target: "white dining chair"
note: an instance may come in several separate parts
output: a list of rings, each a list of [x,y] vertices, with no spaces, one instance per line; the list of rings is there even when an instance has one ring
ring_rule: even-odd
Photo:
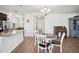
[[[37,39],[37,35],[40,33],[38,31],[34,31],[34,33],[35,45],[36,47]]]
[[[62,34],[60,31],[58,34],[58,38],[60,39]]]
[[[60,51],[62,54],[62,48],[63,42],[65,35],[65,33],[63,32],[60,38],[60,40],[58,39],[52,41],[52,46],[56,46],[60,47]]]
[[[37,35],[37,39],[38,47],[38,52],[39,54],[39,49],[45,50],[45,53],[47,53],[47,48],[48,48],[50,44],[48,42],[47,44],[46,38],[47,40],[46,35]]]

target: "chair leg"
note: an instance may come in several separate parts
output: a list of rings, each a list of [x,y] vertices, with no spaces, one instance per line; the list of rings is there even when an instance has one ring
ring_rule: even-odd
[[[45,53],[47,53],[47,49],[45,49]]]
[[[52,53],[52,48],[54,47],[50,46],[49,47],[49,53]]]
[[[39,45],[38,47],[38,54],[39,52]]]
[[[60,46],[60,53],[62,53],[62,46]]]
[[[36,37],[35,39],[35,46],[36,44]]]
[[[35,47],[36,45],[36,40],[35,42]]]

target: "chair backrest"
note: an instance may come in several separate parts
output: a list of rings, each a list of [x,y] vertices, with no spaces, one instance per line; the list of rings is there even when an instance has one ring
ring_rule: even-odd
[[[45,44],[46,40],[46,35],[37,35],[37,40],[39,45],[39,42],[41,44]]]
[[[40,33],[38,31],[34,31],[34,36],[36,41],[37,39],[37,35]]]
[[[34,35],[35,37],[38,33],[38,31],[34,31]]]
[[[65,36],[65,32],[63,32],[61,38],[61,44],[62,44]]]
[[[62,34],[60,31],[58,34],[58,38],[60,39]]]

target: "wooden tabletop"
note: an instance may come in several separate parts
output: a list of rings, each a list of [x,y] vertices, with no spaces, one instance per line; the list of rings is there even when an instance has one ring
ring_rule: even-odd
[[[44,33],[42,34],[47,36],[47,38],[57,38],[57,35],[52,34],[48,33]]]

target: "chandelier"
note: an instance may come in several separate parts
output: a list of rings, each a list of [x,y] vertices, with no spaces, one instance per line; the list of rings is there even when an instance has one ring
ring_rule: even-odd
[[[42,10],[41,8],[41,12],[45,17],[50,11],[50,9],[44,8]]]

